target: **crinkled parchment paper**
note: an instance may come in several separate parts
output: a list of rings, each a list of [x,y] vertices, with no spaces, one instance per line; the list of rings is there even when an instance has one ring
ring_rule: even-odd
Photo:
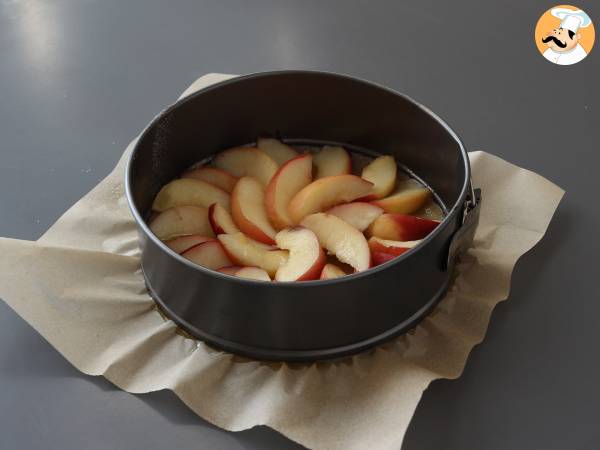
[[[255,362],[220,352],[182,334],[172,322],[163,318],[146,292],[139,265],[136,228],[125,199],[123,185],[125,161],[133,145],[129,146],[113,172],[64,214],[37,242],[0,238],[0,297],[78,369],[89,375],[102,375],[127,392],[140,393],[169,388],[203,419],[234,432],[264,423],[311,449],[399,449],[409,423],[424,390],[434,379],[459,377],[471,348],[483,339],[493,307],[509,295],[511,273],[517,260],[541,239],[564,192],[546,179],[481,151],[470,154],[475,186],[482,188],[484,201],[474,245],[457,266],[455,281],[445,299],[414,331],[372,351],[334,363],[323,362],[309,365]],[[213,74],[198,79],[183,95],[230,76]]]

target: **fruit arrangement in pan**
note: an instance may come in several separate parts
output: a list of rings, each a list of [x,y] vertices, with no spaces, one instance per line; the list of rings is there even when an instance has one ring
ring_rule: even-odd
[[[435,228],[443,217],[442,209],[433,199],[431,190],[401,171],[393,157],[385,155],[373,158],[351,153],[339,146],[325,146],[319,149],[299,149],[272,138],[259,138],[255,146],[236,147],[218,153],[207,163],[184,172],[180,177],[163,186],[156,196],[152,206],[153,213],[149,224],[151,231],[171,249],[196,264],[228,275],[255,280],[284,282],[333,279],[362,271],[387,262],[412,249]]]

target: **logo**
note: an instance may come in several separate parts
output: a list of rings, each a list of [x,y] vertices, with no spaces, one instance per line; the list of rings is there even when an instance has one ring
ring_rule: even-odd
[[[592,49],[595,38],[595,29],[590,17],[582,10],[576,7],[568,5],[560,5],[547,10],[538,20],[535,31],[535,42],[538,49],[544,58],[555,64],[562,65],[570,65],[575,64],[585,59]]]

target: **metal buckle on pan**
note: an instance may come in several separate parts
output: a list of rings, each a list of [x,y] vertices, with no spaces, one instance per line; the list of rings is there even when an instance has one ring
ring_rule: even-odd
[[[463,209],[462,225],[466,222],[467,216],[471,210],[475,208],[478,204],[480,200],[481,194],[481,189],[474,189],[472,181],[470,181],[469,186],[470,192],[466,200]]]
[[[475,233],[479,222],[479,218],[481,203],[481,189],[474,189],[472,182],[470,182],[470,192],[467,199],[464,204],[463,209],[462,223],[460,227],[455,233],[451,240],[448,253],[447,266],[448,271],[452,271],[456,262],[458,255],[472,246]]]

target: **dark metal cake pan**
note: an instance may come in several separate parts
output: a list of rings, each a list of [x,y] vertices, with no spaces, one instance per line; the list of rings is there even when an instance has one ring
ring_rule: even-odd
[[[152,121],[142,134],[131,153],[126,176],[126,192],[139,232],[142,268],[150,294],[169,317],[189,333],[215,347],[251,358],[286,361],[308,361],[336,358],[360,352],[399,335],[415,326],[442,298],[448,286],[454,261],[459,252],[470,245],[478,221],[479,193],[472,189],[468,156],[459,137],[446,123],[426,108],[401,93],[365,81],[338,74],[306,71],[281,71],[250,74],[215,84],[177,102]],[[285,140],[310,144],[337,143],[358,152],[389,154],[429,186],[448,213],[440,225],[415,249],[373,269],[333,280],[283,283],[254,281],[234,277],[197,266],[171,250],[151,232],[146,222],[154,198],[160,188],[192,165],[226,148],[249,143],[264,134],[281,136]]]

